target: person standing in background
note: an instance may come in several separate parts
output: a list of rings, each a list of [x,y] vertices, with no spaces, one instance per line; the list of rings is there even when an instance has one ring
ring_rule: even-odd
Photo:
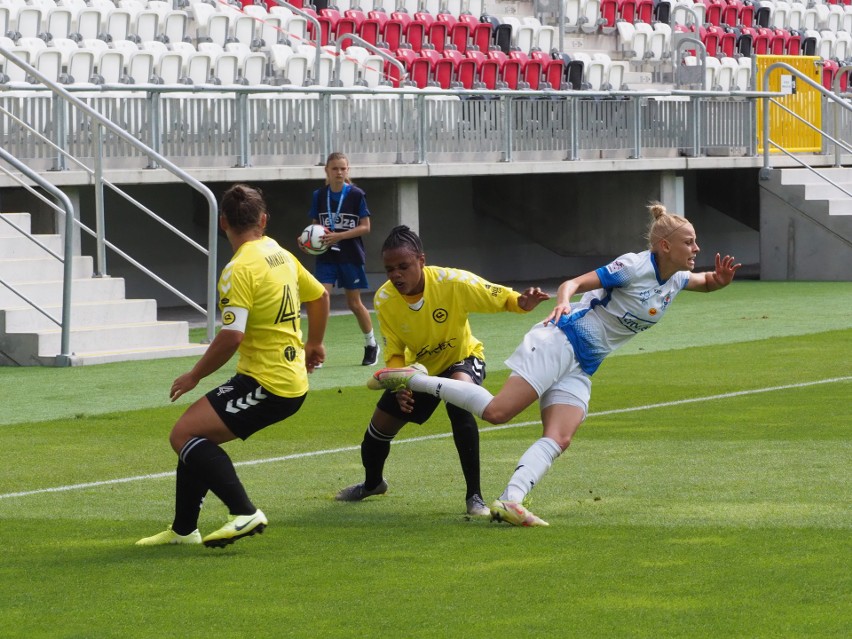
[[[362,237],[371,231],[370,214],[367,204],[365,192],[350,182],[348,158],[342,152],[333,152],[328,156],[325,166],[326,184],[313,193],[310,215],[312,222],[323,226],[328,230],[321,241],[330,249],[317,257],[315,275],[331,295],[334,285],[344,289],[347,305],[354,315],[364,336],[365,344],[362,366],[370,366],[377,363],[379,351],[369,311],[361,300],[360,291],[369,287],[365,269],[365,252]]]

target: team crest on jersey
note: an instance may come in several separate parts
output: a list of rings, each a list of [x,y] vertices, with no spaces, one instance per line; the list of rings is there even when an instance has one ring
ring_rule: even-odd
[[[295,361],[296,356],[296,349],[292,346],[287,346],[283,352],[284,358],[289,362]]]
[[[611,274],[617,272],[621,270],[625,267],[624,263],[618,260],[612,262],[606,267],[607,271]]]
[[[227,394],[233,391],[233,386],[227,385],[223,385],[218,387],[217,392],[217,396],[219,396]]]
[[[432,316],[433,320],[438,323],[444,323],[448,318],[448,312],[442,308],[438,308],[433,311]]]

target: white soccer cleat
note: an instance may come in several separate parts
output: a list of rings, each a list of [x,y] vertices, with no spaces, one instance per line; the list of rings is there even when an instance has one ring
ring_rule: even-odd
[[[466,511],[468,515],[478,517],[486,517],[490,515],[490,510],[480,495],[475,494],[466,500]]]
[[[372,390],[388,390],[395,392],[402,390],[408,387],[410,381],[414,376],[428,374],[427,368],[417,362],[409,366],[401,368],[384,368],[379,370],[373,374],[367,383],[367,387]]]

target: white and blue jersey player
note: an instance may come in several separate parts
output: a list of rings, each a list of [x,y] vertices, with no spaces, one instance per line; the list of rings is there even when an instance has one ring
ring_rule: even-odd
[[[412,391],[429,393],[467,410],[493,424],[505,423],[539,400],[544,433],[522,456],[501,497],[491,504],[491,518],[522,526],[548,525],[524,507],[522,501],[549,469],[553,462],[570,444],[572,437],[586,417],[591,391],[591,378],[606,356],[633,337],[658,323],[680,290],[711,292],[728,286],[740,266],[733,257],[716,255],[714,271],[692,273],[699,249],[694,228],[685,218],[668,213],[662,204],[656,203],[648,207],[653,219],[648,233],[649,249],[639,253],[628,253],[600,268],[564,282],[558,289],[556,305],[545,321],[534,326],[506,362],[513,373],[495,396],[485,388],[428,376],[415,369],[385,369],[376,373],[373,378],[387,387],[405,385]],[[583,297],[576,303],[569,301],[578,293]]]
[[[655,256],[649,249],[640,253],[629,253],[594,271],[600,281],[602,288],[585,293],[580,301],[572,305],[572,312],[559,318],[555,324],[568,338],[582,370],[589,375],[593,374],[606,356],[637,334],[650,328],[662,318],[673,299],[689,282],[690,275],[688,271],[678,271],[667,280],[662,280]]]

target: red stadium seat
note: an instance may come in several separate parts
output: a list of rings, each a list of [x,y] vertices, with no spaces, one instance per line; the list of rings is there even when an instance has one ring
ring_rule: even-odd
[[[655,4],[654,0],[637,0],[636,9],[636,20],[642,22],[652,24],[654,20],[654,8]]]
[[[367,17],[360,24],[358,30],[358,35],[363,39],[376,47],[383,39],[383,25],[379,20]]]
[[[636,22],[637,18],[637,0],[618,0],[617,5],[618,17],[622,20],[632,23]]]
[[[427,41],[427,30],[428,26],[426,22],[414,19],[408,24],[405,30],[405,40],[415,51],[419,52]]]
[[[415,20],[419,20],[427,24],[426,33],[426,37],[429,43],[437,50],[442,52],[445,48],[448,40],[448,24],[438,21],[430,14],[424,12],[415,14]]]
[[[452,87],[456,77],[456,62],[452,57],[445,55],[448,51],[445,50],[441,58],[435,62],[433,70],[433,77],[438,86],[443,89],[447,89]]]
[[[496,60],[487,57],[485,53],[473,50],[468,50],[465,55],[466,58],[474,60],[475,64],[476,83],[483,86],[486,89],[493,89],[497,88],[497,84],[500,80],[499,74],[500,66]]]
[[[617,0],[601,0],[600,5],[600,14],[603,21],[601,28],[608,30],[614,30],[616,22],[619,17],[618,6]]]
[[[721,21],[722,11],[725,5],[720,1],[715,1],[713,2],[705,2],[706,7],[705,10],[705,18],[704,16],[705,23],[715,26],[721,26]]]
[[[719,48],[722,54],[727,57],[734,57],[736,46],[736,39],[737,35],[734,29],[723,29],[719,42]]]
[[[384,22],[381,32],[382,38],[387,46],[392,51],[396,51],[404,40],[404,36],[406,25],[403,21],[393,17],[391,17]]]
[[[477,23],[469,23],[470,33],[470,42],[474,45],[481,51],[486,53],[491,48],[492,36],[492,26],[490,22],[479,22]]]
[[[505,84],[506,88],[514,90],[518,89],[519,85],[522,81],[522,64],[520,60],[510,58],[499,49],[492,49],[487,54],[488,57],[498,62],[501,80]]]

